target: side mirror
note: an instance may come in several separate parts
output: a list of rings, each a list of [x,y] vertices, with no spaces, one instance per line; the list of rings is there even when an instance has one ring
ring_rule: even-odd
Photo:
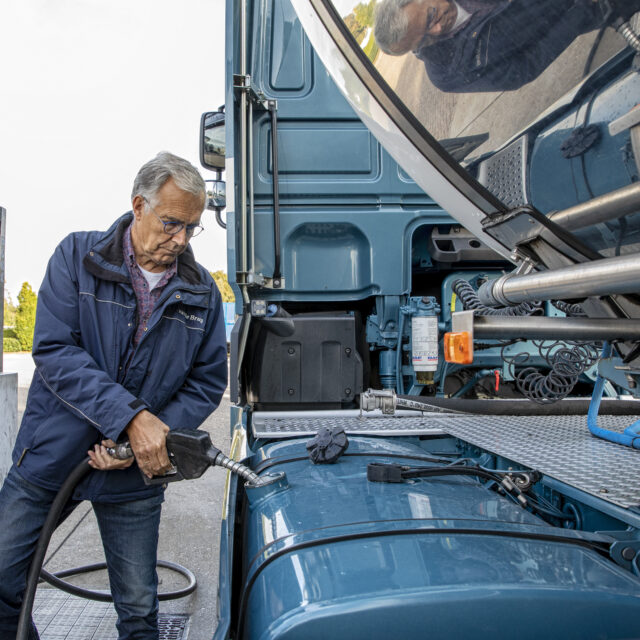
[[[216,112],[207,112],[202,115],[200,127],[200,163],[205,168],[216,171],[223,171],[225,167],[225,114],[221,111]]]
[[[219,180],[206,180],[205,182],[207,187],[206,192],[207,199],[206,204],[206,209],[215,211],[226,206],[226,185],[225,181]]]

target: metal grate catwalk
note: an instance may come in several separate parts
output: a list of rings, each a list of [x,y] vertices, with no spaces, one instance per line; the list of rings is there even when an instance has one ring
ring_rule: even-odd
[[[623,507],[640,506],[640,451],[605,441],[590,435],[585,416],[474,416],[455,414],[434,414],[418,417],[383,417],[367,418],[356,415],[323,417],[293,416],[289,419],[281,414],[273,419],[262,413],[253,423],[254,435],[265,438],[288,437],[314,434],[321,427],[342,426],[351,435],[425,435],[448,434],[526,466],[599,498]],[[621,432],[639,416],[599,416],[599,426]]]
[[[338,415],[320,416],[315,417],[295,415],[290,416],[267,417],[264,413],[255,417],[252,421],[254,437],[261,438],[311,436],[324,427],[331,428],[339,426],[344,428],[347,433],[363,435],[389,435],[444,434],[442,428],[434,423],[431,414],[427,417],[361,417],[357,414],[345,416]]]
[[[91,601],[67,594],[56,589],[45,588],[37,590],[34,606],[33,617],[39,632],[41,640],[114,640],[118,634],[115,626],[116,616],[112,603]],[[159,613],[159,640],[186,640],[188,634],[189,616],[185,614],[167,614]]]

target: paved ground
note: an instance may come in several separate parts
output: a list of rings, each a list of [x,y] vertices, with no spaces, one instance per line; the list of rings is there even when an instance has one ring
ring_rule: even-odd
[[[489,132],[492,136],[489,141],[475,151],[473,155],[477,156],[486,151],[497,148],[530,123],[543,111],[578,83],[583,76],[585,63],[597,34],[593,32],[579,37],[535,80],[516,91],[465,93],[443,93],[432,85],[425,71],[424,63],[411,53],[396,57],[379,53],[374,64],[386,81],[437,140]],[[595,69],[623,46],[622,38],[611,29],[607,29],[596,52],[590,70]]]
[[[218,467],[207,471],[201,479],[170,484],[166,494],[160,533],[159,557],[183,565],[195,573],[199,586],[193,595],[178,600],[161,602],[160,611],[164,613],[185,613],[191,616],[188,640],[205,640],[211,637],[215,628],[219,544],[218,540],[222,498],[226,472]],[[51,542],[45,565],[49,572],[103,561],[104,559],[96,522],[89,504],[83,503],[56,532]],[[34,368],[30,354],[4,354],[4,372],[17,371],[19,387],[19,414],[21,415]],[[229,451],[229,398],[223,398],[222,404],[203,426],[210,434],[215,445],[225,452]],[[108,588],[106,574],[97,573],[72,579],[73,583],[100,589]],[[182,577],[160,570],[161,591],[170,591],[185,585]],[[113,639],[117,637],[114,627]]]

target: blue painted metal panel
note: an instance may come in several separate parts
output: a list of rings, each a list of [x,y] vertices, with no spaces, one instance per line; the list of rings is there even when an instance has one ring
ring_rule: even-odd
[[[369,177],[374,180],[379,174],[378,148],[371,135],[362,123],[356,121],[336,122],[329,126],[326,122],[299,119],[292,122],[278,119],[279,175],[283,186],[291,181],[308,179],[320,173],[324,179],[341,182]],[[266,183],[272,179],[271,152],[271,129],[263,126],[261,145],[269,153],[261,154],[260,179]],[[288,190],[284,189],[281,195],[285,196]]]
[[[278,104],[279,162],[281,198],[286,206],[286,198],[330,197],[334,203],[337,197],[344,202],[357,201],[359,196],[392,197],[397,201],[405,194],[418,195],[423,203],[431,202],[407,175],[400,177],[400,169],[360,121],[337,88],[305,37],[298,19],[288,0],[253,3],[252,22],[261,27],[253,29],[250,53],[250,72],[254,88],[270,99],[276,99]],[[269,205],[272,191],[270,162],[271,152],[269,139],[270,125],[268,116],[257,113],[254,128],[254,180],[256,200]]]
[[[269,299],[308,300],[330,293],[334,300],[359,299],[378,294],[399,295],[408,293],[411,286],[411,262],[412,240],[416,229],[425,224],[446,224],[451,220],[440,208],[387,206],[373,207],[349,207],[344,205],[322,208],[317,206],[312,208],[291,207],[281,210],[281,239],[286,292],[269,291]],[[263,273],[271,273],[273,269],[273,224],[271,212],[259,208],[256,212],[256,269]],[[267,292],[255,292],[258,296]]]

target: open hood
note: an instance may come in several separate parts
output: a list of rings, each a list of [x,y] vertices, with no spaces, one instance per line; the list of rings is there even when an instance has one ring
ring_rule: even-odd
[[[353,109],[386,150],[427,194],[487,245],[516,263],[528,262],[528,270],[558,269],[569,265],[636,253],[640,242],[639,191],[633,183],[638,180],[636,106],[640,101],[640,80],[631,65],[635,51],[622,34],[621,23],[633,31],[635,23],[630,18],[640,2],[629,2],[623,10],[612,9],[609,3],[578,3],[552,0],[537,3],[477,1],[408,3],[374,0],[367,4],[349,0],[292,0],[293,5],[312,46]],[[396,14],[411,10],[404,33]],[[595,203],[600,216],[588,218],[583,210]],[[400,55],[384,53],[395,48],[408,50]],[[602,199],[609,205],[608,213],[602,214]]]

